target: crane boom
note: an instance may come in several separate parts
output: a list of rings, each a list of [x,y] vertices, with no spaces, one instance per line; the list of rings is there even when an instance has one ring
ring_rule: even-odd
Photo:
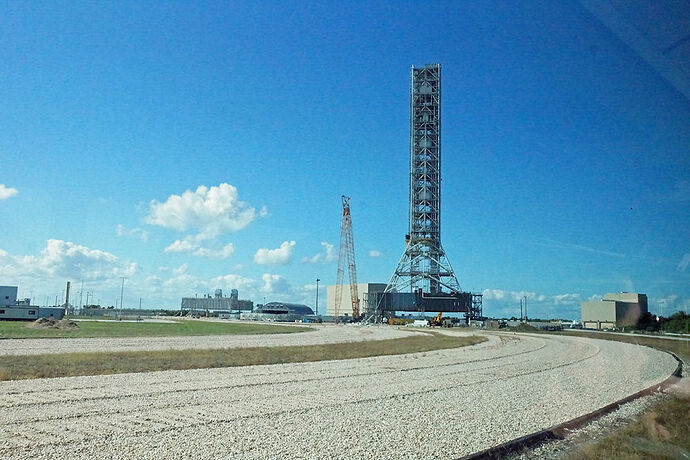
[[[338,321],[340,304],[342,300],[342,295],[345,267],[347,266],[349,276],[353,318],[358,319],[360,315],[359,300],[357,288],[357,281],[352,222],[350,210],[350,197],[341,196],[343,210],[342,215],[340,244],[337,275],[336,280],[335,307],[335,312],[336,322]]]

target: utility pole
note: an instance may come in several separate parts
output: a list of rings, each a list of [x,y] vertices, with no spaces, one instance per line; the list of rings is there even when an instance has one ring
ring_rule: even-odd
[[[320,279],[318,277],[316,280],[316,314],[318,317],[318,308],[319,290],[319,283]]]
[[[524,321],[523,320],[523,301],[521,297],[520,302],[520,322]]]
[[[121,289],[120,305],[119,316],[120,321],[122,318],[123,297],[124,284],[126,279],[126,277],[121,277],[122,282]]]

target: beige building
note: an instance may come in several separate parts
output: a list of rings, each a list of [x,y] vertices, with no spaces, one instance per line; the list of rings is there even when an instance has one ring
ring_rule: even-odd
[[[582,323],[584,328],[597,329],[613,329],[622,327],[635,325],[644,313],[648,312],[647,296],[644,294],[622,292],[615,294],[606,294],[602,300],[598,301],[587,301],[581,303]]]
[[[379,283],[363,283],[357,285],[358,297],[360,301],[360,313],[367,311],[369,294],[375,292],[381,292],[385,290],[387,284]],[[338,315],[352,317],[352,304],[349,284],[343,284],[343,290],[342,297],[338,311]],[[335,297],[336,285],[327,286],[326,316],[335,316]]]

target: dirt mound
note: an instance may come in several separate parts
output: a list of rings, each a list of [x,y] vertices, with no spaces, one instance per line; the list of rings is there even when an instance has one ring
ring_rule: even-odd
[[[66,319],[59,320],[44,318],[39,318],[31,324],[31,327],[38,328],[45,328],[65,330],[74,329],[78,329],[79,325],[74,321]]]
[[[509,331],[516,332],[537,332],[540,331],[536,328],[528,324],[523,323],[519,324],[519,325],[508,328]]]

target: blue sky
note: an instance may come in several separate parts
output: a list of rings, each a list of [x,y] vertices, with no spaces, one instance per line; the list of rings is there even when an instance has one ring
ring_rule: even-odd
[[[649,294],[651,310],[666,314],[690,307],[690,102],[576,2],[534,2],[387,2],[160,2],[7,2],[0,17],[0,221],[0,285],[19,285],[21,295],[52,304],[68,279],[108,306],[119,297],[120,276],[127,276],[124,305],[179,307],[180,297],[237,287],[242,298],[314,303],[316,277],[325,285],[335,283],[341,193],[351,196],[359,281],[387,282],[402,252],[408,219],[409,68],[439,61],[443,70],[442,169],[443,180],[442,239],[463,289],[485,293],[485,312],[490,315],[517,314],[521,295],[529,295],[532,315],[579,317],[579,302],[608,292],[637,291]]]

